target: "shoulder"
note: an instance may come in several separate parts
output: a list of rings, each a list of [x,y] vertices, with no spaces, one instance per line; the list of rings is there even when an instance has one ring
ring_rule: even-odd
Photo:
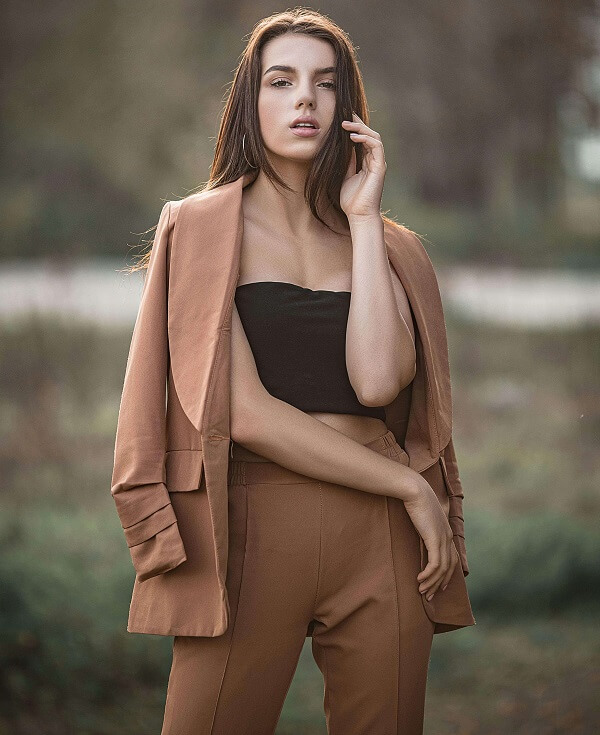
[[[181,211],[191,206],[194,207],[201,203],[206,197],[207,192],[201,192],[184,197],[180,199],[172,200],[168,201],[170,225],[174,226],[179,216]]]
[[[399,255],[408,254],[412,257],[428,263],[432,268],[432,264],[426,249],[423,243],[422,237],[412,230],[383,215],[385,238],[388,249],[393,250]]]
[[[397,258],[409,269],[413,271],[415,275],[420,275],[425,279],[435,281],[437,286],[437,278],[434,267],[423,242],[422,236],[408,228],[383,215],[384,223],[384,235],[388,252],[392,259]]]
[[[174,226],[183,213],[189,213],[201,216],[211,216],[217,213],[219,207],[224,203],[224,199],[231,187],[235,182],[219,185],[209,189],[206,188],[200,191],[188,195],[180,199],[174,200],[167,202],[170,206],[170,225]]]
[[[398,275],[402,275],[415,297],[420,297],[430,304],[441,303],[441,297],[438,279],[434,267],[420,236],[415,232],[404,226],[384,216],[384,228],[386,245],[389,258]]]

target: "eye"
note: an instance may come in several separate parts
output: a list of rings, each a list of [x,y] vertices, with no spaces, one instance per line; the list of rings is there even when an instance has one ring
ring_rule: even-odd
[[[283,79],[277,79],[272,82],[270,86],[281,87],[290,84],[289,80]],[[335,89],[336,87],[335,83],[331,81],[325,81],[320,83],[320,84],[328,86],[325,88],[331,89]]]

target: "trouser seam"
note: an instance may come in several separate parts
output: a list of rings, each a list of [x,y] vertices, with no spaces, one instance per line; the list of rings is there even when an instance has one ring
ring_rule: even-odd
[[[398,596],[397,580],[393,552],[393,543],[391,522],[389,504],[390,498],[386,496],[386,506],[389,534],[389,548],[392,570],[397,613],[396,618],[397,639],[396,654],[397,687],[396,698],[396,731],[399,732],[399,694],[401,685],[400,658],[401,635],[400,632],[400,608]]]
[[[322,543],[323,521],[323,491],[321,482],[318,482],[319,491],[320,511],[319,543],[317,570],[317,578],[313,608],[313,617],[317,608],[318,596],[320,588],[322,557]]]
[[[323,656],[324,672],[323,670],[324,686],[324,698],[323,705],[326,715],[328,735],[334,735],[331,731],[331,721],[330,717],[331,711],[330,690],[328,682],[327,646],[325,645],[321,647]]]
[[[248,494],[247,489],[244,485],[245,519],[244,548],[241,570],[241,575],[235,615],[231,624],[232,626],[231,635],[224,667],[216,698],[211,722],[210,733],[212,735],[218,706],[232,648],[235,632],[235,627],[241,604],[244,579],[244,568],[247,556],[248,534]]]
[[[164,711],[163,718],[163,724],[164,726],[167,722],[171,723],[169,719],[172,700],[172,690],[170,686],[171,682],[171,678],[173,670],[173,665],[172,665],[167,686],[167,690],[166,694]],[[176,636],[173,636],[172,645],[172,657],[173,659],[175,644]],[[168,731],[163,728],[161,730],[161,735],[168,735],[168,732],[171,730],[170,723]]]

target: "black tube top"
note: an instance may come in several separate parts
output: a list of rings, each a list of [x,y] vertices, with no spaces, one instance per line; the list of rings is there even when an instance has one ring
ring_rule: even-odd
[[[262,281],[243,284],[236,288],[235,301],[245,332],[252,350],[261,381],[270,394],[306,412],[310,411],[365,415],[385,420],[384,407],[368,407],[360,403],[349,379],[345,356],[346,331],[351,295],[349,291],[312,290],[295,284],[276,281]]]

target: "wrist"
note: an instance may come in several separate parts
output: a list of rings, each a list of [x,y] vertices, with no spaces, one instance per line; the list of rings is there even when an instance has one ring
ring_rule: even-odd
[[[350,227],[372,226],[378,224],[384,224],[380,212],[373,212],[373,213],[358,215],[353,214],[347,215],[348,222]]]
[[[407,471],[398,471],[397,466],[393,482],[392,496],[406,502],[415,500],[419,495],[421,491],[418,480],[421,476],[414,477],[417,473],[401,464],[402,469]]]

